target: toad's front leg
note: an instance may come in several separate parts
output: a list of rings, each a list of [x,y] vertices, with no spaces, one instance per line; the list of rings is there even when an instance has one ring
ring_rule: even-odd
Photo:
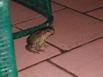
[[[26,45],[25,47],[29,52],[41,54],[36,50],[34,50],[36,49],[31,46],[33,45]]]

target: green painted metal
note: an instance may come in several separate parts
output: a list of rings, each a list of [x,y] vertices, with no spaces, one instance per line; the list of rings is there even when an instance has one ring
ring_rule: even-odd
[[[10,12],[9,7],[9,0],[0,0],[0,77],[17,77],[17,71],[15,59],[14,48],[12,35],[11,31],[12,32],[11,22],[10,19],[9,15],[10,16],[9,10]]]
[[[50,26],[50,24],[52,24],[53,19],[51,5],[51,1],[49,0],[12,0],[23,5],[27,7],[28,8],[32,9],[34,11],[39,13],[45,17],[46,18],[46,22],[45,20],[44,23],[37,25],[36,26],[36,27],[29,28],[24,30],[13,33],[14,40],[15,39],[16,39],[27,35],[37,31],[43,28]]]
[[[14,45],[13,40],[27,35],[37,31],[43,28],[50,26],[52,24],[53,20],[51,5],[51,1],[49,0],[12,0],[19,3],[33,10],[34,11],[39,13],[44,16],[47,20],[43,22],[45,23],[40,24],[35,27],[30,28],[20,31],[13,33],[12,32],[12,28],[11,24],[12,26],[10,19],[10,11],[9,7],[10,9],[9,4],[10,0],[0,0],[0,34],[1,32],[0,37],[0,77],[18,77],[18,74],[16,65],[15,56],[14,49]]]

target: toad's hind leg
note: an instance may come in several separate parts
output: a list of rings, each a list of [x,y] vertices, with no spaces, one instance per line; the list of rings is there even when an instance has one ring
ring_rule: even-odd
[[[41,54],[39,53],[44,51],[42,48],[41,50],[42,46],[39,42],[34,42],[36,43],[32,45],[31,52],[36,53],[38,53]]]

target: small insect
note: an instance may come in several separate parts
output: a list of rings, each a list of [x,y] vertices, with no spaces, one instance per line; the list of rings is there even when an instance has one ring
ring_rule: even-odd
[[[47,39],[52,35],[53,35],[55,31],[53,26],[51,26],[46,28],[45,28],[38,31],[32,34],[27,38],[27,42],[26,49],[30,51],[31,52],[35,53],[39,53],[39,52],[44,50],[41,49],[46,40]]]

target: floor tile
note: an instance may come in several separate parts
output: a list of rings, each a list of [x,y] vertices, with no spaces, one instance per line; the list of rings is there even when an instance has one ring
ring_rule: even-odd
[[[59,50],[47,44],[47,46],[44,50],[44,52],[40,52],[40,54],[35,53],[35,54],[30,52],[25,49],[26,42],[26,38],[28,37],[22,37],[24,38],[17,39],[14,41],[15,47],[16,58],[18,69],[19,70],[26,67],[39,62],[46,59],[51,57],[60,53]]]
[[[39,24],[43,23],[45,20],[46,22],[46,18],[45,18],[39,14],[33,11],[32,11],[29,9],[25,7],[24,6],[12,1],[11,2],[11,17],[13,25],[20,28],[25,29],[35,26],[37,26]],[[52,3],[53,12],[64,8],[64,7],[58,5],[54,3]]]
[[[87,42],[92,39],[99,36],[103,35],[103,31],[102,30],[103,26],[102,25],[103,23],[101,22],[99,22],[86,16],[84,16],[80,14],[74,12],[70,10],[66,10],[62,11],[54,15],[55,19],[54,25],[56,29],[56,33],[53,37],[52,39],[48,40],[49,41],[55,45],[56,45],[61,48],[65,49],[69,49],[76,46],[77,45]],[[64,29],[62,29],[62,27],[63,25]],[[68,33],[66,36],[65,33]],[[83,25],[83,26],[81,25],[82,23]],[[70,18],[72,19],[69,19]],[[64,20],[66,21],[63,21]]]
[[[97,18],[103,20],[103,8],[96,10],[89,13],[86,13]]]
[[[22,5],[17,3],[14,1],[10,0],[10,9],[14,11],[12,12],[19,13],[21,11],[23,11],[27,9],[27,8]]]
[[[103,39],[102,39],[95,41],[91,43],[76,49],[71,52],[68,52],[60,56],[53,59],[52,60],[53,62],[70,71],[74,73],[80,77],[103,77],[103,72],[102,74],[103,68],[102,69],[103,61]]]
[[[54,1],[62,4],[72,8],[78,10],[82,12],[85,12],[99,7],[103,6],[103,0],[76,0],[78,1],[74,0],[52,0]]]
[[[13,10],[13,12],[19,13],[21,11],[27,10],[27,8],[22,5],[17,3],[13,1],[10,1],[11,8],[9,9]],[[64,7],[52,2],[51,3],[53,12],[57,10],[63,9]]]
[[[55,32],[54,36],[51,36],[53,37],[47,40],[47,41],[55,45],[56,46],[65,50],[69,50],[70,49],[78,46],[85,43],[90,41],[96,38],[103,36],[103,22],[101,22],[91,18],[92,17],[85,16],[76,12],[75,12],[71,10],[66,9],[62,11],[55,14],[54,15],[54,22]]]
[[[23,22],[19,24],[13,25],[24,30],[25,29],[31,28],[39,25],[43,23],[47,20],[45,17],[41,16],[42,17],[39,17],[35,19],[29,20],[25,22]]]
[[[23,71],[19,73],[19,77],[74,77],[65,72],[59,69],[51,64],[47,63],[48,62],[44,62],[40,64],[28,69]]]
[[[84,67],[78,70],[77,75],[78,73],[80,77],[103,77],[103,67],[102,69],[103,61],[103,57],[99,58],[95,61],[93,62],[91,62]]]
[[[20,23],[24,21],[26,21],[30,19],[34,19],[38,17],[38,16],[42,16],[36,12],[35,12],[28,8],[26,8],[23,6],[21,5],[20,7],[20,4],[14,2],[14,3],[11,4],[11,15],[12,23],[15,24]],[[16,6],[16,7],[15,8],[15,6]]]

